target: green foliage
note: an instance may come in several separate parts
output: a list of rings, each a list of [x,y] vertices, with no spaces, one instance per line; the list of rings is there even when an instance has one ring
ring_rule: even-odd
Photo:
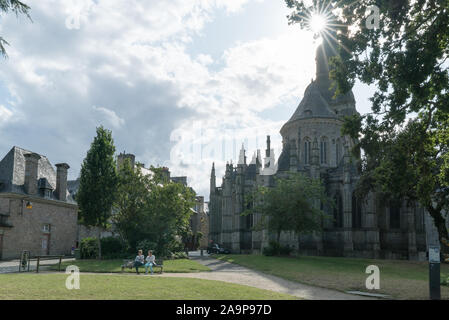
[[[24,3],[18,0],[0,0],[0,12],[8,13],[11,11],[16,14],[17,17],[20,13],[26,15],[31,21],[31,18],[29,14],[30,7]],[[9,44],[5,39],[0,36],[0,53],[3,57],[7,57],[5,46],[5,45],[9,45]]]
[[[326,196],[324,187],[320,180],[313,179],[300,173],[289,173],[289,176],[281,178],[276,178],[274,187],[260,187],[251,193],[245,195],[248,209],[242,214],[260,213],[262,217],[260,224],[256,226],[256,229],[268,227],[268,231],[276,233],[278,242],[282,231],[293,231],[297,233],[309,233],[321,230],[322,221],[327,217],[320,208],[320,202],[324,204],[331,203],[331,200]]]
[[[80,247],[80,251],[81,259],[93,259],[97,258],[98,254],[98,242],[96,238],[88,237],[90,238],[85,238],[81,240]]]
[[[290,255],[293,250],[293,248],[288,245],[282,245],[278,242],[274,241],[270,241],[268,247],[264,247],[263,250],[263,254],[267,256],[286,256]]]
[[[118,177],[118,184],[116,196],[113,207],[115,214],[111,217],[115,227],[128,245],[133,250],[138,246],[138,242],[146,238],[146,231],[142,228],[147,217],[144,211],[151,183],[148,177],[143,176],[140,170],[134,170],[131,166],[129,159],[125,159],[123,165],[119,168]]]
[[[154,255],[158,256],[161,253],[155,248],[157,248],[157,244],[153,241],[146,239],[138,242],[135,251],[142,250],[144,255],[148,255],[147,254],[150,249]]]
[[[171,259],[189,259],[188,254],[185,253],[187,252],[180,251],[179,252],[175,252],[170,255]]]
[[[148,241],[146,246],[150,245],[152,249],[160,256],[168,256],[171,252],[183,250],[181,239],[184,232],[189,229],[189,221],[195,201],[195,193],[189,188],[179,183],[175,183],[165,179],[163,168],[151,168],[154,173],[153,177],[143,176],[139,170],[134,170],[126,161],[119,171],[119,180],[118,191],[114,207],[115,212],[113,220],[118,231],[128,243],[130,248],[141,248],[143,240]]]
[[[104,237],[106,238],[101,238],[102,258],[105,259],[109,259],[124,258],[130,255],[127,252],[127,246],[125,242],[119,238],[115,237]]]
[[[112,135],[111,131],[107,130],[101,126],[96,129],[97,135],[91,145],[84,160],[81,168],[80,183],[79,190],[77,194],[77,201],[79,208],[79,219],[81,223],[87,226],[102,228],[107,228],[111,214],[112,205],[114,201],[118,182],[114,157],[115,147],[113,143]],[[99,257],[101,260],[101,243],[99,243]],[[100,233],[98,238],[100,240]]]
[[[372,113],[345,119],[343,133],[359,140],[353,151],[360,154],[360,150],[365,151],[362,160],[362,173],[357,192],[363,194],[373,191],[380,194],[386,199],[403,199],[419,202],[432,216],[439,233],[440,242],[449,237],[443,212],[448,209],[449,203],[449,65],[447,61],[449,54],[449,2],[440,0],[420,1],[361,0],[356,2],[348,0],[316,0],[310,5],[304,1],[286,0],[286,4],[293,11],[288,17],[289,23],[299,23],[302,28],[307,25],[308,14],[316,8],[333,8],[332,12],[327,12],[333,35],[323,39],[334,47],[338,55],[330,59],[330,76],[336,89],[336,94],[345,93],[351,89],[356,79],[377,89],[372,98]],[[366,28],[366,9],[374,3],[379,9],[379,26],[373,29]]]

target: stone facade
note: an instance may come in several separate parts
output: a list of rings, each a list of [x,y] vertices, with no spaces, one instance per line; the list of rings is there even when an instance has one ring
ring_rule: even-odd
[[[196,203],[193,209],[193,213],[190,219],[190,224],[192,232],[195,234],[200,231],[203,235],[199,242],[199,248],[205,249],[208,245],[209,231],[209,221],[207,213],[205,207],[204,196],[196,196]]]
[[[57,173],[46,157],[14,146],[0,163],[0,259],[11,259],[20,257],[22,250],[29,250],[32,256],[41,255],[70,255],[77,238],[77,206],[67,191],[67,171],[69,167],[67,164],[57,164]]]
[[[301,254],[362,257],[370,258],[407,259],[425,259],[428,242],[435,230],[429,223],[424,210],[418,206],[408,204],[402,199],[389,203],[383,203],[375,194],[371,194],[365,199],[357,199],[354,192],[359,176],[358,170],[359,160],[353,157],[350,151],[355,143],[350,137],[341,135],[344,116],[357,114],[353,92],[335,97],[330,85],[328,74],[327,58],[331,54],[328,47],[325,43],[317,51],[317,69],[316,77],[305,90],[304,96],[294,114],[281,129],[283,148],[276,164],[269,136],[263,162],[259,151],[254,155],[251,163],[247,164],[246,151],[242,148],[237,166],[227,163],[225,174],[221,186],[216,186],[216,176],[214,164],[211,171],[209,212],[210,224],[210,239],[236,252],[261,252],[272,236],[265,231],[254,231],[252,227],[258,223],[261,217],[257,214],[242,216],[244,209],[244,195],[256,186],[273,186],[275,177],[284,177],[291,172],[301,172],[314,178],[319,178],[324,182],[328,195],[333,198],[336,204],[335,208],[322,207],[323,211],[332,218],[322,222],[323,231],[313,235],[298,235],[291,233],[283,233],[280,241],[293,247]]]

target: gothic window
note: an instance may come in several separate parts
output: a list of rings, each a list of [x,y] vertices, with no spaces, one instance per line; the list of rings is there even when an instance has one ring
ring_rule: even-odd
[[[362,223],[361,218],[362,220],[361,200],[356,197],[355,192],[353,192],[352,197],[352,227],[355,228],[360,228],[362,227]]]
[[[337,139],[336,146],[336,165],[338,165],[340,160],[341,154],[341,144],[340,139]]]
[[[249,214],[247,215],[246,216],[246,227],[247,229],[251,229],[253,226],[253,214]],[[248,202],[248,204],[246,206],[247,209],[249,210],[253,208],[253,204],[252,202]]]
[[[390,204],[390,229],[399,229],[400,227],[400,201],[391,201]]]
[[[304,164],[306,165],[310,163],[311,144],[310,140],[306,138],[304,142]]]
[[[340,192],[337,192],[334,197],[334,202],[335,205],[333,214],[334,216],[334,227],[338,228],[342,228],[343,226],[343,205],[342,196]]]
[[[320,163],[322,164],[326,164],[327,162],[327,152],[328,142],[327,138],[322,138],[320,142]]]
[[[246,229],[251,229],[253,226],[253,216],[252,214],[248,214],[246,217]]]

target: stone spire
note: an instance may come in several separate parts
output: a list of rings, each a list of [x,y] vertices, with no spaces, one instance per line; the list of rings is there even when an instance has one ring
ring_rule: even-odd
[[[244,144],[242,144],[242,148],[241,148],[239,156],[239,160],[237,164],[240,165],[246,165],[246,157],[245,153]]]
[[[266,157],[269,158],[270,156],[271,146],[270,148],[271,142],[271,140],[269,135],[267,135],[267,144],[266,153]]]
[[[210,186],[210,193],[213,194],[215,193],[216,184],[216,180],[215,169],[214,163],[213,162],[211,171]]]

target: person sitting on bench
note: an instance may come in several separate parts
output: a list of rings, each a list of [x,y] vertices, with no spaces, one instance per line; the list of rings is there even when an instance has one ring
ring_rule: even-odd
[[[144,261],[145,257],[144,258],[143,252],[142,250],[138,250],[138,254],[135,259],[134,264],[135,269],[136,267],[136,273],[139,274],[139,270],[138,269],[139,267],[144,265]]]
[[[148,268],[150,268],[151,272],[152,275],[153,273],[153,265],[156,265],[155,260],[155,256],[153,255],[151,250],[148,251],[148,256],[146,258],[145,270],[146,270],[145,274],[148,274]]]

